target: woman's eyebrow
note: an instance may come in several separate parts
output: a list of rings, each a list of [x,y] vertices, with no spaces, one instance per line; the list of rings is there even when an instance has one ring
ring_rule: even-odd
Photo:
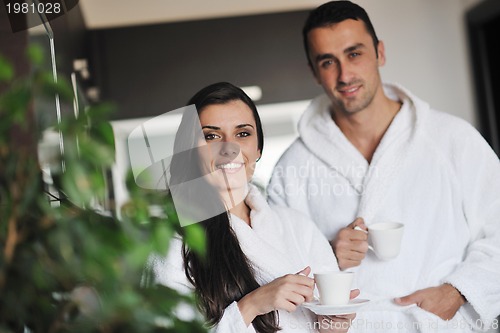
[[[249,127],[254,128],[254,126],[250,124],[239,124],[241,125],[237,125],[236,128],[240,129],[238,128]]]
[[[220,130],[221,128],[216,126],[210,125],[206,125],[201,128],[203,129]],[[240,128],[249,127],[254,128],[254,126],[250,124],[241,124],[234,127],[238,129]]]
[[[215,126],[209,125],[205,125],[207,126],[203,126],[202,129],[206,129],[204,128],[215,130],[220,130],[220,128]]]

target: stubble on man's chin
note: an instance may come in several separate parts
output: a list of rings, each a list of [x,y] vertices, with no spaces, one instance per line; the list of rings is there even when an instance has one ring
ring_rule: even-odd
[[[330,107],[330,113],[333,120],[340,115],[349,117],[358,112],[362,111],[362,108],[355,108],[353,109],[346,106],[345,103],[339,102],[335,103],[333,101]]]
[[[330,107],[331,118],[335,120],[336,115],[343,115],[348,117],[353,115],[364,110],[371,104],[373,100],[375,95],[373,95],[368,98],[362,98],[362,103],[359,105],[354,105],[350,106],[346,105],[346,103],[342,101],[337,98],[333,98],[330,96],[332,103]]]

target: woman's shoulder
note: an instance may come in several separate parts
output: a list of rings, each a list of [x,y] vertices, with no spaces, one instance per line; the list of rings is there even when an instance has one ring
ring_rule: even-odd
[[[185,275],[184,266],[184,261],[182,255],[182,238],[178,235],[176,235],[170,239],[168,250],[165,254],[155,253],[151,254],[148,261],[148,268],[152,275],[152,283],[164,285],[175,289],[182,293],[186,293],[190,292],[192,288]]]
[[[271,224],[277,230],[285,231],[298,230],[307,230],[315,227],[308,216],[297,210],[284,206],[269,205],[264,194],[253,184],[249,184],[249,194],[246,201],[250,208],[254,211],[252,215],[255,220],[254,226],[264,223],[269,230]]]

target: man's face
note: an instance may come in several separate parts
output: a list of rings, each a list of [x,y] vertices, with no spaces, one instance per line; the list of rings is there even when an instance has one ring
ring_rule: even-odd
[[[352,114],[363,110],[370,106],[377,93],[381,93],[381,81],[378,67],[385,63],[385,56],[383,43],[379,41],[378,50],[378,59],[371,36],[366,29],[363,21],[349,19],[327,27],[315,28],[308,33],[309,55],[312,65],[312,69],[316,79],[330,98],[334,111],[346,114]]]

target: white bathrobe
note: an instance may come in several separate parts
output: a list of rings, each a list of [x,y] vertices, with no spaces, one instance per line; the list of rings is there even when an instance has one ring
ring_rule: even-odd
[[[305,213],[313,220],[328,239],[333,239],[338,231],[359,217],[363,217],[368,227],[374,222],[395,221],[405,224],[401,253],[395,260],[382,262],[370,251],[356,270],[356,286],[361,289],[361,297],[376,301],[359,311],[351,331],[382,332],[409,332],[419,330],[423,332],[468,331],[471,324],[485,328],[495,325],[496,317],[500,312],[500,166],[499,159],[477,131],[466,122],[451,115],[433,110],[426,104],[399,86],[385,85],[384,89],[389,97],[404,103],[377,148],[370,164],[348,140],[332,120],[328,111],[330,102],[326,94],[314,99],[299,122],[299,137],[285,153],[278,162],[267,190],[270,204],[288,206]],[[439,285],[446,282],[454,286],[469,300],[449,323],[415,306],[400,307],[392,303],[392,298],[404,296],[420,289]]]
[[[250,186],[249,193],[245,201],[251,209],[251,227],[238,217],[231,215],[230,223],[240,243],[241,248],[251,263],[256,273],[257,283],[263,285],[287,274],[294,274],[302,270],[307,266],[311,267],[313,273],[320,271],[338,271],[337,261],[327,240],[317,227],[301,213],[285,207],[270,208],[265,199],[254,186]],[[165,285],[184,293],[191,292],[193,287],[185,277],[181,253],[182,241],[177,238],[172,241],[167,257],[156,257],[151,260],[156,283]],[[316,332],[313,328],[316,317],[313,313],[301,306],[294,312],[279,311],[279,325],[283,329],[279,332]],[[213,328],[213,332],[224,333],[236,333],[255,332],[252,325],[246,327],[236,302],[233,302],[227,307],[221,320],[217,326]]]

